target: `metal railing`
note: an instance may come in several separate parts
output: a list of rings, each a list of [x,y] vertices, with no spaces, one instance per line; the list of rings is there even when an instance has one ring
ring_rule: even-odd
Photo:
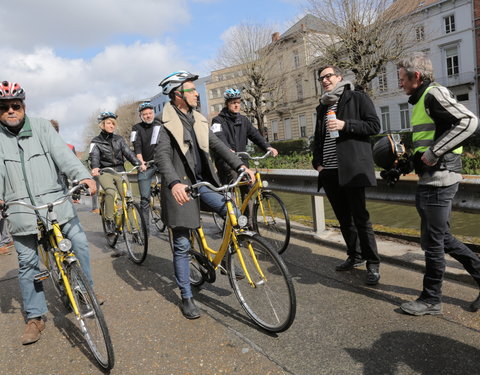
[[[312,196],[312,213],[314,225],[314,231],[321,234],[325,229],[325,218],[323,202],[324,190],[317,191],[318,172],[311,170],[267,169],[261,169],[262,178],[269,182],[269,189],[307,195]],[[416,175],[412,175],[402,176],[398,182],[392,187],[387,185],[377,171],[377,186],[366,188],[366,196],[367,200],[372,200],[400,204],[415,205],[415,193],[418,179]],[[453,202],[453,209],[457,211],[476,213],[480,213],[480,176],[475,176],[465,175]]]

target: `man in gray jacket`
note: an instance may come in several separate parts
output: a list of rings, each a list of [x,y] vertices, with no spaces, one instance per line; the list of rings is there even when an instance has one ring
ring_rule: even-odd
[[[417,316],[429,314],[433,315],[442,313],[442,293],[441,288],[445,270],[445,254],[449,254],[463,265],[480,287],[480,258],[470,249],[452,235],[450,227],[450,218],[452,203],[462,178],[461,143],[469,137],[477,130],[478,122],[477,117],[465,107],[456,101],[448,89],[434,82],[432,63],[423,53],[414,53],[398,63],[400,85],[409,97],[409,103],[414,105],[411,118],[413,151],[415,170],[419,178],[416,196],[416,207],[421,219],[421,246],[425,253],[425,273],[423,281],[423,289],[418,299],[401,304],[401,308],[405,313]],[[472,312],[480,309],[480,294],[471,305]]]
[[[199,181],[208,181],[215,185],[220,186],[210,155],[210,149],[227,162],[232,169],[237,170],[245,166],[209,128],[207,120],[198,112],[194,110],[198,103],[198,96],[194,82],[199,76],[183,71],[179,71],[168,76],[160,84],[165,95],[169,95],[171,102],[166,104],[163,111],[156,120],[163,125],[160,130],[155,156],[155,161],[162,176],[162,212],[167,226],[171,229],[174,254],[173,258],[176,280],[181,292],[182,302],[181,310],[184,316],[189,319],[195,319],[200,317],[200,313],[194,302],[189,280],[190,272],[189,268],[190,260],[190,230],[200,226],[200,210],[198,201],[191,200],[184,188]],[[201,202],[224,217],[226,212],[222,195],[212,191],[206,187],[199,188]],[[247,169],[252,182],[255,178],[252,171]]]
[[[3,81],[0,85],[0,201],[23,201],[36,205],[43,205],[63,197],[65,193],[61,172],[73,180],[77,180],[88,185],[91,194],[96,193],[96,187],[88,172],[47,120],[36,118],[29,118],[25,113],[25,92],[18,83]],[[48,313],[42,284],[34,282],[34,276],[40,272],[39,258],[37,251],[37,216],[30,210],[21,206],[11,206],[9,210],[8,222],[9,230],[12,235],[19,262],[19,281],[27,323],[21,340],[24,345],[37,342],[45,326],[42,316]],[[81,226],[72,202],[68,201],[54,208],[63,232],[71,241],[77,257],[87,277],[93,285],[90,269],[89,249],[86,236]],[[39,212],[40,218],[45,218],[45,210]]]

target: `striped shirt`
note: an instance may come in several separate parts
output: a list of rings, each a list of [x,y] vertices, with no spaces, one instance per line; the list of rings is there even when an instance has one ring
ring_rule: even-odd
[[[323,147],[323,167],[326,169],[337,169],[338,167],[336,148],[336,139],[330,137],[330,133],[326,127],[327,119],[326,113],[323,121],[323,125],[325,128],[325,132],[326,134]],[[337,107],[337,103],[336,103],[328,107],[327,113],[332,110],[336,112]]]

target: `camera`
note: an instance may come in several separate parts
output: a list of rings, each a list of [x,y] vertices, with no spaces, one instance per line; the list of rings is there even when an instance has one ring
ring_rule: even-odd
[[[384,170],[380,172],[380,176],[386,181],[387,186],[394,186],[399,179],[401,175],[406,175],[414,170],[413,162],[409,156],[403,156],[397,160],[393,168],[388,170]]]

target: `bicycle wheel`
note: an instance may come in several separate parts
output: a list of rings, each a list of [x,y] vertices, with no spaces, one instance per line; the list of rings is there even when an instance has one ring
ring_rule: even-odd
[[[114,367],[114,353],[108,329],[102,312],[96,298],[90,285],[79,265],[77,261],[69,265],[67,269],[67,276],[70,282],[74,299],[79,310],[79,315],[76,320],[89,348],[100,366],[106,371]]]
[[[52,249],[44,249],[45,253],[47,254],[48,260],[48,269],[50,274],[50,278],[53,286],[58,297],[66,308],[70,311],[70,306],[67,294],[66,295],[64,286],[60,271],[56,263],[54,254]]]
[[[159,192],[151,195],[151,203],[150,208],[151,222],[154,224],[158,231],[163,232],[164,232],[166,226],[162,219],[161,212],[161,204],[160,199]]]
[[[227,256],[228,272],[230,283],[240,304],[255,323],[264,329],[271,332],[282,332],[289,328],[294,320],[296,312],[296,297],[291,277],[284,262],[275,250],[270,249],[271,245],[257,234],[251,235],[239,234],[237,238],[239,250],[245,263],[245,267],[254,285],[249,283],[247,276],[239,277],[239,270],[243,270],[238,252],[231,250]]]
[[[205,281],[203,274],[206,272],[205,269],[199,261],[199,258],[195,256],[197,254],[204,255],[205,253],[202,245],[200,241],[198,233],[193,229],[191,236],[191,244],[190,267],[190,284],[196,287],[200,287]]]
[[[214,222],[217,228],[222,232],[224,227],[224,224],[225,220],[220,215],[215,212],[212,213],[212,214]]]
[[[103,197],[100,202],[100,212],[104,234],[105,237],[108,245],[113,248],[116,245],[119,235],[118,231],[113,234],[108,234],[108,232],[106,220],[104,215],[105,211],[105,198]]]
[[[136,264],[140,264],[145,260],[148,249],[148,239],[146,227],[143,215],[141,213],[139,205],[132,202],[128,204],[128,217],[129,223],[124,215],[123,219],[123,234],[130,259]]]
[[[253,224],[254,230],[264,238],[271,242],[278,253],[281,254],[287,249],[290,238],[290,220],[285,206],[283,202],[275,193],[268,191],[262,191],[259,197],[256,199],[253,210]]]

